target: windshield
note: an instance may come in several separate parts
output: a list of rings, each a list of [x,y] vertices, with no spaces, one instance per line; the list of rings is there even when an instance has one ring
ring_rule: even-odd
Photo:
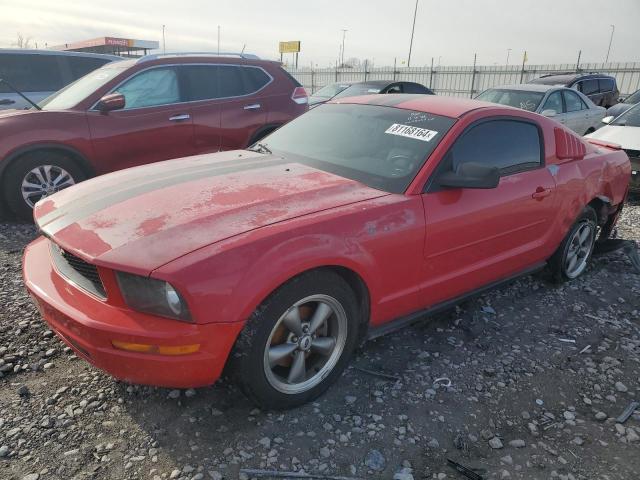
[[[394,193],[403,193],[445,134],[456,121],[452,118],[383,106],[340,104],[324,104],[288,123],[264,139],[261,143],[276,153],[283,154],[298,162],[347,178],[359,181],[373,188]]]
[[[530,111],[535,111],[539,105],[545,94],[544,92],[535,92],[518,90],[496,89],[489,89],[480,94],[476,99],[479,100],[506,105]]]
[[[346,89],[351,85],[345,84],[334,83],[326,86],[315,92],[312,96],[321,98],[330,99],[341,92]]]
[[[120,73],[132,64],[129,62],[114,62],[93,71],[70,84],[66,87],[43,100],[39,105],[44,110],[63,110],[72,108],[85,99]]]
[[[633,104],[640,103],[640,90],[638,90],[625,99],[623,103]]]
[[[640,104],[636,104],[636,105],[623,113],[614,120],[610,125],[640,127]]]
[[[380,92],[381,88],[375,85],[369,84],[353,84],[336,95],[335,98],[339,98],[356,96],[365,95],[376,94]]]

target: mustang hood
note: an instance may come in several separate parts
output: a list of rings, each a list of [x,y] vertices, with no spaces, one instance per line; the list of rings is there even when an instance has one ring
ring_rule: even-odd
[[[196,249],[255,229],[311,213],[381,196],[387,194],[351,180],[309,167],[275,155],[268,156],[245,151],[233,151],[168,161],[120,171],[90,180],[60,192],[38,203],[34,213],[36,221],[42,232],[62,247],[92,263],[113,268],[122,267],[141,274],[148,274],[154,269]]]

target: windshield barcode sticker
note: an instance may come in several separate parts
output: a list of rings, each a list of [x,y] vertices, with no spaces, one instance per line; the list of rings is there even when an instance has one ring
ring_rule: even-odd
[[[395,135],[416,139],[424,141],[429,141],[433,139],[438,133],[437,131],[430,130],[407,125],[399,124],[392,124],[384,133]]]

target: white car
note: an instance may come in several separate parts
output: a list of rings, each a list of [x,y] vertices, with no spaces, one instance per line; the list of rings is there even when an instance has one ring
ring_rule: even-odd
[[[575,90],[560,86],[537,84],[517,84],[489,88],[476,97],[479,100],[511,106],[538,113],[551,118],[565,125],[572,130],[581,135],[595,131],[600,125],[606,114],[606,109],[596,105],[585,95]]]
[[[585,136],[587,137],[602,140],[620,145],[627,154],[631,162],[632,170],[632,175],[630,185],[630,191],[640,192],[640,104],[637,104],[616,117],[610,116],[604,118],[602,122],[607,125]]]
[[[122,60],[122,57],[100,54],[46,50],[6,49],[0,49],[0,79],[10,83],[0,82],[0,110],[31,108],[30,103],[13,90],[14,87],[32,101],[38,103],[57,91],[81,77],[109,62]]]

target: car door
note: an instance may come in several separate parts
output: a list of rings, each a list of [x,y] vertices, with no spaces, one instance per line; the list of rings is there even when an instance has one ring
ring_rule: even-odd
[[[425,303],[431,305],[456,297],[484,285],[504,279],[542,263],[548,257],[548,244],[547,233],[553,218],[555,194],[555,181],[549,170],[545,168],[542,133],[536,123],[518,118],[502,117],[478,122],[467,128],[443,158],[422,194],[425,216],[425,248],[424,289]],[[499,167],[501,172],[500,184],[494,189],[446,188],[438,186],[437,178],[441,174],[451,170],[466,162],[473,162]]]
[[[567,89],[563,91],[564,102],[566,111],[565,118],[566,119],[565,124],[566,126],[580,135],[584,135],[591,124],[591,117],[592,113],[586,104],[577,93]]]
[[[589,79],[581,80],[577,85],[577,90],[589,97],[594,104],[598,105],[602,105],[602,94],[600,93],[598,81],[599,80],[591,78],[593,79]]]
[[[88,117],[94,154],[101,171],[110,171],[163,160],[188,156],[194,154],[193,127],[189,105],[183,102],[177,66],[157,66],[138,72],[117,87],[113,91],[123,94],[125,98],[125,107],[120,110],[103,113],[93,109],[88,112]]]
[[[255,132],[266,123],[268,108],[267,103],[262,95],[262,89],[272,81],[272,77],[260,67],[234,65],[219,65],[220,106],[221,110],[221,150],[242,149],[249,145]]]
[[[555,90],[548,95],[544,103],[539,111],[541,113],[549,110],[553,110],[556,112],[555,116],[552,116],[553,119],[563,124],[566,124],[566,111],[565,109],[561,91],[559,90]]]

